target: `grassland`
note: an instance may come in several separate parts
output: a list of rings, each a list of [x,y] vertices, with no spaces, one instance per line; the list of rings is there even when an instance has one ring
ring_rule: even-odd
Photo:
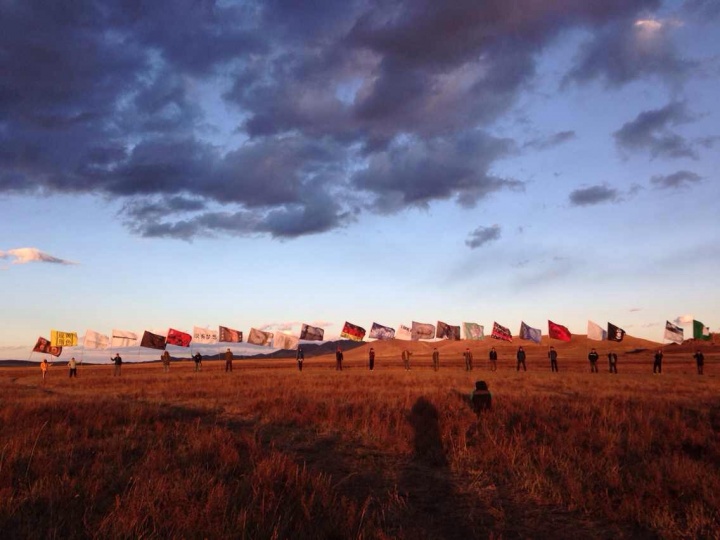
[[[169,375],[158,365],[125,365],[122,377],[113,377],[111,366],[80,366],[78,379],[69,380],[65,368],[54,366],[44,384],[37,369],[0,369],[0,529],[4,538],[142,537],[229,538],[631,538],[719,538],[720,518],[720,356],[708,350],[705,375],[699,377],[688,354],[666,355],[663,376],[653,376],[649,352],[620,355],[619,374],[588,373],[584,344],[560,348],[560,374],[551,374],[543,347],[528,347],[528,372],[517,373],[509,354],[516,346],[502,348],[498,372],[488,371],[485,345],[477,346],[475,371],[465,373],[457,345],[443,345],[440,372],[430,370],[430,344],[416,344],[412,371],[402,370],[397,345],[378,346],[377,370],[366,370],[367,346],[347,353],[344,372],[335,372],[332,357],[308,359],[301,374],[293,361],[235,362],[235,372],[226,375],[220,362],[206,362],[202,373],[193,373],[191,361],[173,363]],[[465,397],[479,377],[488,382],[494,398],[494,410],[476,418]]]

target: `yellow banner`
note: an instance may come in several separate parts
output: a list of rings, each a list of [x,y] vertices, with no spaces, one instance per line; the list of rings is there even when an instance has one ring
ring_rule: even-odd
[[[77,346],[78,342],[78,337],[76,332],[64,332],[53,330],[51,330],[51,337],[50,341],[52,346],[62,347],[66,347]]]

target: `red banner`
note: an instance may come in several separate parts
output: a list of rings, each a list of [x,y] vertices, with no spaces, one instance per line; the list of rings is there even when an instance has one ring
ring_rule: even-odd
[[[53,346],[47,338],[39,337],[36,344],[33,349],[33,352],[37,352],[49,354],[56,357],[60,356],[62,352],[62,347],[58,346]]]
[[[507,328],[498,324],[497,322],[494,322],[491,337],[500,340],[505,341],[512,342],[512,336],[510,330]]]
[[[183,347],[189,347],[192,339],[192,335],[171,328],[168,331],[166,342],[169,345],[173,345]]]
[[[569,330],[564,326],[560,325],[548,320],[548,334],[550,338],[559,340],[567,342],[571,341],[571,334]]]

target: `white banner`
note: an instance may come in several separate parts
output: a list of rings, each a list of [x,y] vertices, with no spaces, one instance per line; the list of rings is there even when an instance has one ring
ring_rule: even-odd
[[[666,321],[666,325],[664,335],[664,339],[672,341],[681,345],[683,341],[684,330],[680,327],[671,323],[670,321]]]
[[[279,332],[275,332],[273,338],[273,347],[280,349],[288,350],[292,350],[297,349],[299,342],[299,338],[291,335]]]
[[[83,347],[87,349],[107,349],[111,339],[107,336],[91,330],[87,330],[84,338]]]
[[[112,332],[111,347],[126,347],[133,346],[137,345],[138,337],[135,333],[128,331],[113,329]]]
[[[411,340],[412,335],[410,327],[404,325],[400,325],[396,331],[395,336],[396,339],[405,340]]]
[[[587,339],[597,341],[602,341],[607,339],[607,334],[606,330],[595,323],[591,321],[588,321]]]
[[[217,329],[212,330],[207,328],[198,327],[194,326],[193,329],[193,333],[192,342],[195,344],[214,344],[218,343],[219,337],[219,333]]]

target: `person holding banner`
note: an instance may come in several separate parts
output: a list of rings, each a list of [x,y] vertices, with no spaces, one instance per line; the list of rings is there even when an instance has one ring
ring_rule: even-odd
[[[703,375],[704,363],[704,356],[702,352],[698,349],[696,353],[692,356],[696,361],[697,368],[697,372],[699,375]]]
[[[227,348],[227,349],[224,356],[225,360],[225,372],[232,372],[233,370],[233,354],[230,348]]]
[[[43,382],[45,382],[47,373],[49,368],[49,364],[46,358],[41,362],[40,366],[42,377]]]
[[[654,356],[653,370],[653,374],[661,374],[662,372],[662,367],[663,353],[661,349],[658,349]]]
[[[298,365],[298,369],[301,373],[302,372],[304,359],[304,352],[302,348],[303,347],[298,347],[297,351],[296,358]]]
[[[340,346],[338,346],[336,352],[336,371],[342,371],[343,369],[342,364],[344,357],[343,352]]]
[[[408,371],[410,370],[410,358],[412,354],[408,349],[404,349],[402,352],[401,356],[404,366],[405,370]]]
[[[121,376],[121,373],[122,359],[119,354],[120,353],[116,353],[115,357],[110,359],[114,365],[114,371],[113,376]]]
[[[163,370],[166,374],[167,373],[169,372],[170,364],[170,355],[168,351],[164,351],[164,352],[161,356],[161,361],[163,366]]]
[[[464,351],[463,355],[465,363],[465,367],[466,371],[472,371],[473,367],[473,356],[471,351],[469,347]]]
[[[548,356],[550,360],[551,368],[551,372],[558,372],[557,355],[557,351],[553,348],[555,347],[551,346],[548,353]]]
[[[524,371],[527,371],[526,365],[525,360],[526,362],[526,354],[522,346],[521,345],[518,349],[516,356],[517,360],[516,372],[520,370],[520,366],[522,365]]]
[[[599,354],[597,352],[595,348],[592,348],[590,353],[588,355],[588,359],[590,363],[591,371],[591,373],[598,373],[599,371],[598,372],[597,362],[599,358]]]
[[[617,354],[612,351],[608,353],[609,368],[609,372],[615,374],[617,374]]]
[[[69,378],[73,378],[73,377],[77,378],[77,368],[76,361],[74,357],[72,357],[68,363],[69,373]]]
[[[491,371],[496,371],[497,369],[497,357],[498,359],[497,352],[495,348],[496,347],[492,347],[489,353],[489,358]]]

